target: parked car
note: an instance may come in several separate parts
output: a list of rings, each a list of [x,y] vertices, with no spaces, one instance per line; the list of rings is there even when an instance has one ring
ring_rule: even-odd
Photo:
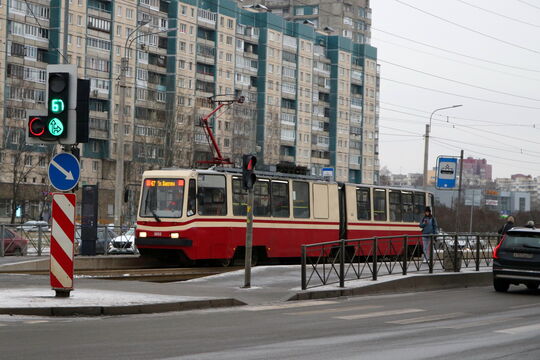
[[[110,242],[118,235],[108,227],[103,227],[99,226],[97,230],[96,250],[96,254],[105,254]],[[75,233],[75,254],[80,254],[82,242],[81,235],[81,227],[77,227]]]
[[[41,228],[42,231],[50,231],[50,229],[49,225],[46,221],[38,220],[40,221],[32,220],[26,222],[19,227],[19,229],[28,232],[37,232]]]
[[[443,231],[441,231],[434,241],[434,247],[441,250],[446,249],[453,249],[456,243],[455,235],[450,235]],[[468,249],[475,250],[477,245],[477,239],[478,239],[476,235],[458,235],[457,242],[457,248],[461,250]],[[480,248],[484,250],[487,245],[487,240],[483,239],[480,239]]]
[[[137,254],[138,252],[135,245],[135,228],[130,228],[127,232],[123,234],[112,239],[109,245],[109,254]]]
[[[534,290],[538,288],[540,284],[540,229],[518,227],[514,227],[507,232],[493,252],[493,285],[496,291],[501,292],[506,292],[511,284],[517,285],[522,284],[526,285],[529,289]]]
[[[21,256],[26,255],[29,241],[13,230],[5,227],[0,228],[0,239],[3,243],[4,255],[10,255]]]

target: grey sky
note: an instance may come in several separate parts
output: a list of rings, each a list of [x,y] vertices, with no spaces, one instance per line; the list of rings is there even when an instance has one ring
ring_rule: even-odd
[[[381,66],[380,121],[380,163],[395,173],[422,172],[423,164],[425,126],[433,109],[459,104],[464,107],[437,112],[432,125],[429,168],[434,167],[437,155],[459,155],[460,148],[465,150],[465,157],[486,158],[493,167],[494,177],[506,177],[517,172],[540,176],[540,0],[372,0],[373,20],[372,45],[377,47]],[[409,7],[404,3],[501,40],[495,40],[458,27]],[[404,67],[507,94],[497,93],[456,83],[398,67]],[[467,5],[467,3],[536,25],[531,26],[498,16]],[[469,56],[464,57],[414,43],[403,38],[432,45]],[[479,98],[491,101],[519,105],[531,108],[503,105],[459,97],[450,93]],[[394,82],[396,81],[444,91],[446,95]],[[479,58],[512,66],[506,67],[473,59]],[[512,67],[528,69],[533,71],[520,70]],[[403,37],[399,38],[385,32]]]

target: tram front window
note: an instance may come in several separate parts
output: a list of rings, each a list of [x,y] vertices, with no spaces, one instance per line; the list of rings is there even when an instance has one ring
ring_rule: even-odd
[[[159,221],[163,218],[178,218],[182,216],[182,212],[184,192],[184,185],[185,181],[182,179],[145,179],[143,185],[143,191],[140,208],[140,217],[151,217]]]

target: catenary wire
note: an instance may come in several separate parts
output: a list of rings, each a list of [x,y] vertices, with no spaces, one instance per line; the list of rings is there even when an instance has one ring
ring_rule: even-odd
[[[407,6],[420,12],[455,26],[469,31],[491,39],[505,44],[520,49],[540,55],[540,51],[523,46],[510,42],[488,34],[479,31],[461,24],[452,21],[437,15],[424,10],[405,2],[401,0],[393,0],[405,6]]]

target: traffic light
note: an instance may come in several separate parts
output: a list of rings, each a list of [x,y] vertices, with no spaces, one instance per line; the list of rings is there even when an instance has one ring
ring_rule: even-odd
[[[76,144],[77,123],[76,117],[77,95],[77,65],[61,64],[47,66],[47,101],[48,113],[45,133],[41,136],[41,140],[46,141],[57,141],[62,144]]]
[[[242,169],[243,181],[243,185],[244,189],[250,190],[254,188],[253,187],[256,181],[256,176],[254,172],[257,160],[256,156],[252,155],[243,155],[243,164]]]

